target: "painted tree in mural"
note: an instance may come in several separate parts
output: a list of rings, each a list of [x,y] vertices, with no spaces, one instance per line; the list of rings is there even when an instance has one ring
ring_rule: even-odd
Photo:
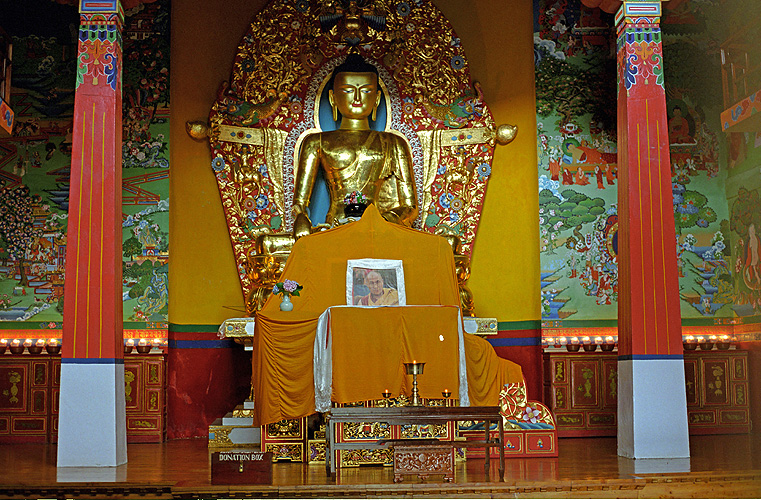
[[[42,234],[41,229],[34,225],[33,208],[39,201],[39,195],[30,196],[30,191],[27,186],[22,185],[15,188],[5,188],[0,191],[0,235],[5,243],[5,249],[18,264],[18,272],[20,279],[18,284],[22,286],[28,286],[28,277],[26,273],[25,263],[26,251],[32,241],[38,239]]]
[[[675,181],[672,185],[673,201],[675,219],[675,223],[677,234],[681,234],[682,230],[696,226],[704,228],[717,220],[717,215],[715,211],[707,205],[708,200],[706,196],[699,192],[686,189],[685,185]]]
[[[605,212],[605,201],[601,198],[591,198],[585,194],[569,189],[562,191],[559,197],[548,189],[542,189],[539,194],[540,216],[540,224],[549,230],[552,242],[556,239],[551,237],[567,229],[575,229],[580,230],[583,225],[595,221],[597,217]],[[553,253],[554,245],[548,245],[548,253]]]
[[[125,63],[123,78],[123,165],[127,169],[131,167],[150,168],[168,168],[169,163],[166,155],[167,147],[163,134],[152,135],[150,125],[164,121],[157,109],[169,106],[169,12],[168,5],[152,4],[148,10],[130,17],[127,31],[133,30],[139,31],[138,27],[141,21],[144,26],[150,26],[154,36],[143,38],[139,36],[125,39],[124,47]]]
[[[602,125],[606,129],[614,127],[616,122],[616,107],[609,104],[616,102],[614,79],[608,81],[599,78],[599,74],[615,74],[615,60],[598,57],[586,57],[586,68],[576,64],[571,64],[566,60],[550,53],[546,47],[540,46],[535,56],[538,60],[536,64],[536,83],[537,111],[540,116],[546,117],[555,112],[560,115],[558,126],[562,128],[576,117],[582,116],[592,111],[592,121]]]
[[[132,236],[124,241],[122,245],[123,252],[123,256],[132,260],[132,257],[136,256],[141,254],[142,250],[142,245],[138,239],[134,236]]]

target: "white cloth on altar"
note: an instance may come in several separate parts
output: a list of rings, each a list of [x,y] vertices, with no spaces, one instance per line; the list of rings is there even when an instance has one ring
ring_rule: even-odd
[[[328,329],[331,319],[331,309],[338,307],[359,307],[357,306],[339,305],[328,308],[319,316],[314,345],[314,358],[313,363],[315,395],[315,409],[319,412],[329,412],[332,406],[332,335],[328,335]],[[461,312],[458,307],[458,356],[459,402],[460,406],[470,406],[468,391],[467,368],[466,363]],[[437,305],[418,306],[380,306],[383,307],[446,307]]]

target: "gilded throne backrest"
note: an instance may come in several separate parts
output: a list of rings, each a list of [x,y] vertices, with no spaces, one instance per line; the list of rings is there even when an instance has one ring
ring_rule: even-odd
[[[244,296],[250,293],[256,273],[266,272],[266,265],[253,272],[247,266],[247,256],[257,236],[292,230],[293,187],[300,142],[307,133],[324,129],[319,113],[321,93],[333,69],[351,52],[358,53],[377,67],[386,105],[385,129],[403,136],[411,147],[419,211],[414,227],[425,232],[458,236],[463,256],[471,256],[491,168],[496,134],[493,119],[477,84],[472,84],[463,47],[447,19],[427,0],[402,1],[382,0],[274,0],[255,16],[237,51],[229,85],[224,83],[210,112],[212,167],[218,183]],[[275,274],[278,262],[269,263]]]

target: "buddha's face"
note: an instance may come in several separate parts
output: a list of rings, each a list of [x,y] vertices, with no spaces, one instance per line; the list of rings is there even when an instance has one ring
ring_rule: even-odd
[[[379,103],[381,95],[378,89],[377,75],[370,72],[364,73],[340,73],[335,76],[333,89],[328,93],[331,104],[336,106],[341,115],[345,118],[354,119],[362,119],[368,117]]]

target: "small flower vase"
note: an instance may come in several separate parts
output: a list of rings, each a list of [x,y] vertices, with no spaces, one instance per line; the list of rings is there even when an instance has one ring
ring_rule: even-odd
[[[293,304],[291,301],[290,295],[286,293],[284,293],[282,297],[282,300],[280,304],[280,310],[288,312],[293,310]]]

